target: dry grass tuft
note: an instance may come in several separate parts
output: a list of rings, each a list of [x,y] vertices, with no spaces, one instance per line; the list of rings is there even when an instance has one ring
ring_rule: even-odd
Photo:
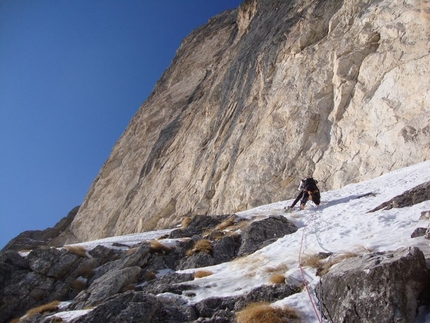
[[[277,273],[284,272],[288,270],[288,268],[287,264],[283,263],[280,264],[274,267],[268,267],[264,268],[264,271],[268,273]]]
[[[353,251],[357,253],[362,254],[374,252],[375,251],[371,248],[366,247],[362,245],[358,245],[354,247]]]
[[[149,271],[145,273],[144,277],[146,281],[150,281],[156,279],[156,273],[152,271]]]
[[[131,248],[126,251],[126,255],[131,255],[137,251],[138,249],[138,247],[135,247]]]
[[[187,216],[185,217],[184,217],[182,221],[181,228],[187,228],[192,219],[191,217]]]
[[[90,278],[95,275],[95,270],[89,266],[88,266],[82,265],[84,266],[80,266],[78,271],[76,273],[77,276],[80,276],[86,278]]]
[[[348,251],[341,253],[332,255],[326,259],[321,258],[321,256],[317,254],[311,255],[307,255],[301,259],[301,266],[307,266],[312,267],[317,269],[317,275],[320,276],[327,274],[332,266],[339,263],[344,260],[349,258],[353,258],[366,253],[372,252],[372,250],[363,246],[358,246],[352,251]]]
[[[129,291],[135,291],[136,289],[136,285],[131,283],[132,284],[129,284],[125,286],[122,287],[120,291],[122,293]]]
[[[217,230],[223,230],[234,225],[235,224],[235,220],[234,217],[230,217],[222,222],[223,223],[218,224],[215,228]]]
[[[150,248],[150,252],[153,253],[159,253],[166,254],[170,252],[171,250],[172,249],[168,247],[156,240],[153,240],[149,241]]]
[[[199,271],[194,272],[194,276],[195,280],[197,278],[201,278],[209,276],[213,274],[211,271],[201,270],[197,270]]]
[[[276,284],[278,285],[280,284],[284,284],[285,282],[285,277],[284,275],[279,273],[274,273],[276,274],[272,274],[269,278],[269,282],[272,284]]]
[[[204,239],[200,239],[202,240],[197,241],[193,248],[187,251],[185,255],[190,256],[194,254],[199,252],[203,252],[209,254],[212,252],[212,244],[210,240]]]
[[[74,280],[69,283],[69,287],[75,290],[80,291],[85,290],[87,288],[87,284],[84,281],[76,279],[77,280]]]
[[[88,258],[89,258],[86,250],[84,247],[80,246],[67,245],[63,247],[63,248],[71,253],[81,257]]]
[[[289,307],[273,307],[268,304],[270,303],[252,303],[236,314],[237,323],[262,323],[260,322],[269,323],[296,322],[300,322],[300,318],[296,311]]]
[[[37,314],[43,314],[53,312],[58,310],[59,301],[53,301],[53,302],[46,304],[40,306],[29,310],[26,313],[26,315],[30,317]]]
[[[15,318],[11,320],[10,319],[9,323],[19,323],[20,319],[21,318]]]
[[[322,264],[322,260],[320,256],[318,254],[314,254],[312,255],[304,255],[301,259],[300,265],[303,266],[315,268],[319,268]]]

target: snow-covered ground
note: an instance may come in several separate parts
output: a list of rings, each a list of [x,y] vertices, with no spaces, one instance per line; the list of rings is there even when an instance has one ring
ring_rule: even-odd
[[[407,208],[384,210],[371,213],[366,212],[398,195],[422,183],[430,180],[430,160],[413,166],[395,171],[372,180],[346,186],[341,189],[322,193],[321,204],[318,208],[310,201],[305,211],[284,212],[284,207],[290,205],[292,200],[278,202],[237,213],[238,216],[250,219],[282,214],[297,225],[300,229],[293,234],[287,235],[268,246],[247,257],[214,266],[203,268],[212,272],[211,276],[197,279],[193,282],[197,287],[192,291],[197,295],[187,301],[194,303],[208,297],[238,295],[264,284],[268,284],[268,279],[274,268],[282,269],[282,273],[289,279],[302,280],[298,264],[300,249],[302,257],[320,252],[329,252],[338,253],[363,250],[384,251],[412,245],[419,247],[425,254],[430,255],[430,242],[422,237],[411,239],[411,233],[418,227],[427,227],[428,221],[419,220],[421,212],[430,210],[430,200]],[[318,322],[308,294],[305,290],[277,302],[274,305],[288,305],[298,310],[303,318],[304,322]],[[169,230],[156,231],[110,238],[79,244],[90,249],[101,243],[109,246],[114,242],[128,244],[153,239],[169,232]],[[319,277],[315,276],[315,269],[304,266],[305,276],[311,291],[318,281]],[[366,197],[358,198],[360,196],[371,192],[375,194]],[[195,270],[186,270],[182,272],[192,272]],[[165,244],[173,242],[169,240]],[[69,319],[71,313],[67,313]]]

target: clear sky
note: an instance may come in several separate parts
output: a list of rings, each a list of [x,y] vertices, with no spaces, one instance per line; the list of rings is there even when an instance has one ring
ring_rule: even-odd
[[[24,230],[38,230],[53,226],[74,207],[80,205],[86,193],[113,146],[140,105],[147,97],[164,70],[168,67],[181,40],[211,17],[225,10],[237,7],[243,0],[0,0],[0,249],[11,239]]]

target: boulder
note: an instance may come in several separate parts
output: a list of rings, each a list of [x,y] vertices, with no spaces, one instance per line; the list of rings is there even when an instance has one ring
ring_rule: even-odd
[[[180,295],[185,290],[191,289],[195,287],[195,286],[184,284],[180,284],[186,282],[194,280],[193,274],[186,274],[170,273],[162,276],[139,286],[135,289],[137,290],[156,295],[167,292]]]
[[[421,184],[395,197],[388,201],[383,203],[370,211],[368,212],[374,212],[382,209],[387,210],[393,208],[399,208],[408,207],[425,201],[430,200],[430,181]]]
[[[425,235],[427,231],[427,229],[426,228],[418,227],[420,228],[416,228],[411,235],[411,238],[422,237],[420,236],[425,236]]]
[[[239,249],[238,256],[243,256],[254,252],[268,243],[265,242],[269,241],[273,242],[287,234],[293,233],[298,230],[294,223],[293,223],[281,215],[268,217],[269,218],[253,222],[242,231],[241,240],[241,245]]]
[[[199,268],[204,267],[211,266],[215,264],[215,260],[214,259],[210,254],[203,252],[197,252],[190,256],[181,260],[179,265],[177,269],[182,270],[194,268]]]
[[[317,289],[317,295],[322,305],[324,316],[333,323],[342,322],[399,322],[408,323],[413,322],[418,308],[418,300],[421,293],[428,287],[429,273],[427,269],[423,253],[416,246],[391,252],[380,253],[373,253],[347,259],[332,267],[326,275],[322,276],[321,281]]]
[[[157,297],[140,292],[131,291],[122,294],[116,295],[108,299],[86,315],[80,317],[72,322],[75,323],[88,323],[111,322],[129,322],[152,323],[163,323],[167,322],[174,323],[180,323],[190,321],[196,318],[191,312],[179,305],[173,306],[165,306],[162,301],[158,300]]]
[[[190,237],[196,235],[200,235],[206,230],[212,229],[214,228],[225,220],[231,217],[233,215],[220,215],[216,216],[202,215],[194,215],[191,219],[185,228],[176,229],[171,232],[169,236],[171,238],[175,238]]]
[[[215,265],[217,264],[230,261],[236,257],[238,253],[240,245],[240,235],[234,235],[232,236],[226,236],[221,238],[214,241],[212,245],[213,246],[212,251],[213,256]]]
[[[297,293],[301,292],[302,289],[301,286],[285,284],[279,284],[275,285],[263,285],[253,289],[245,294],[237,298],[234,308],[235,311],[240,311],[250,303],[263,302],[267,302],[271,303],[282,299]]]
[[[111,296],[121,292],[124,287],[137,282],[137,278],[141,271],[141,267],[135,266],[133,267],[129,267],[122,269],[110,271],[94,281],[89,288],[83,291],[75,298],[74,303],[71,308],[76,309],[82,309],[88,306],[97,306]]]

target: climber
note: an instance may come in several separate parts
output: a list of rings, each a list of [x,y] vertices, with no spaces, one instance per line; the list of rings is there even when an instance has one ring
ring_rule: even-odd
[[[318,181],[315,180],[311,177],[307,177],[309,178],[302,179],[298,189],[300,192],[299,194],[289,208],[289,209],[293,209],[297,202],[301,199],[300,208],[302,210],[304,209],[307,202],[309,200],[313,201],[317,206],[320,204],[320,192],[317,186]]]

